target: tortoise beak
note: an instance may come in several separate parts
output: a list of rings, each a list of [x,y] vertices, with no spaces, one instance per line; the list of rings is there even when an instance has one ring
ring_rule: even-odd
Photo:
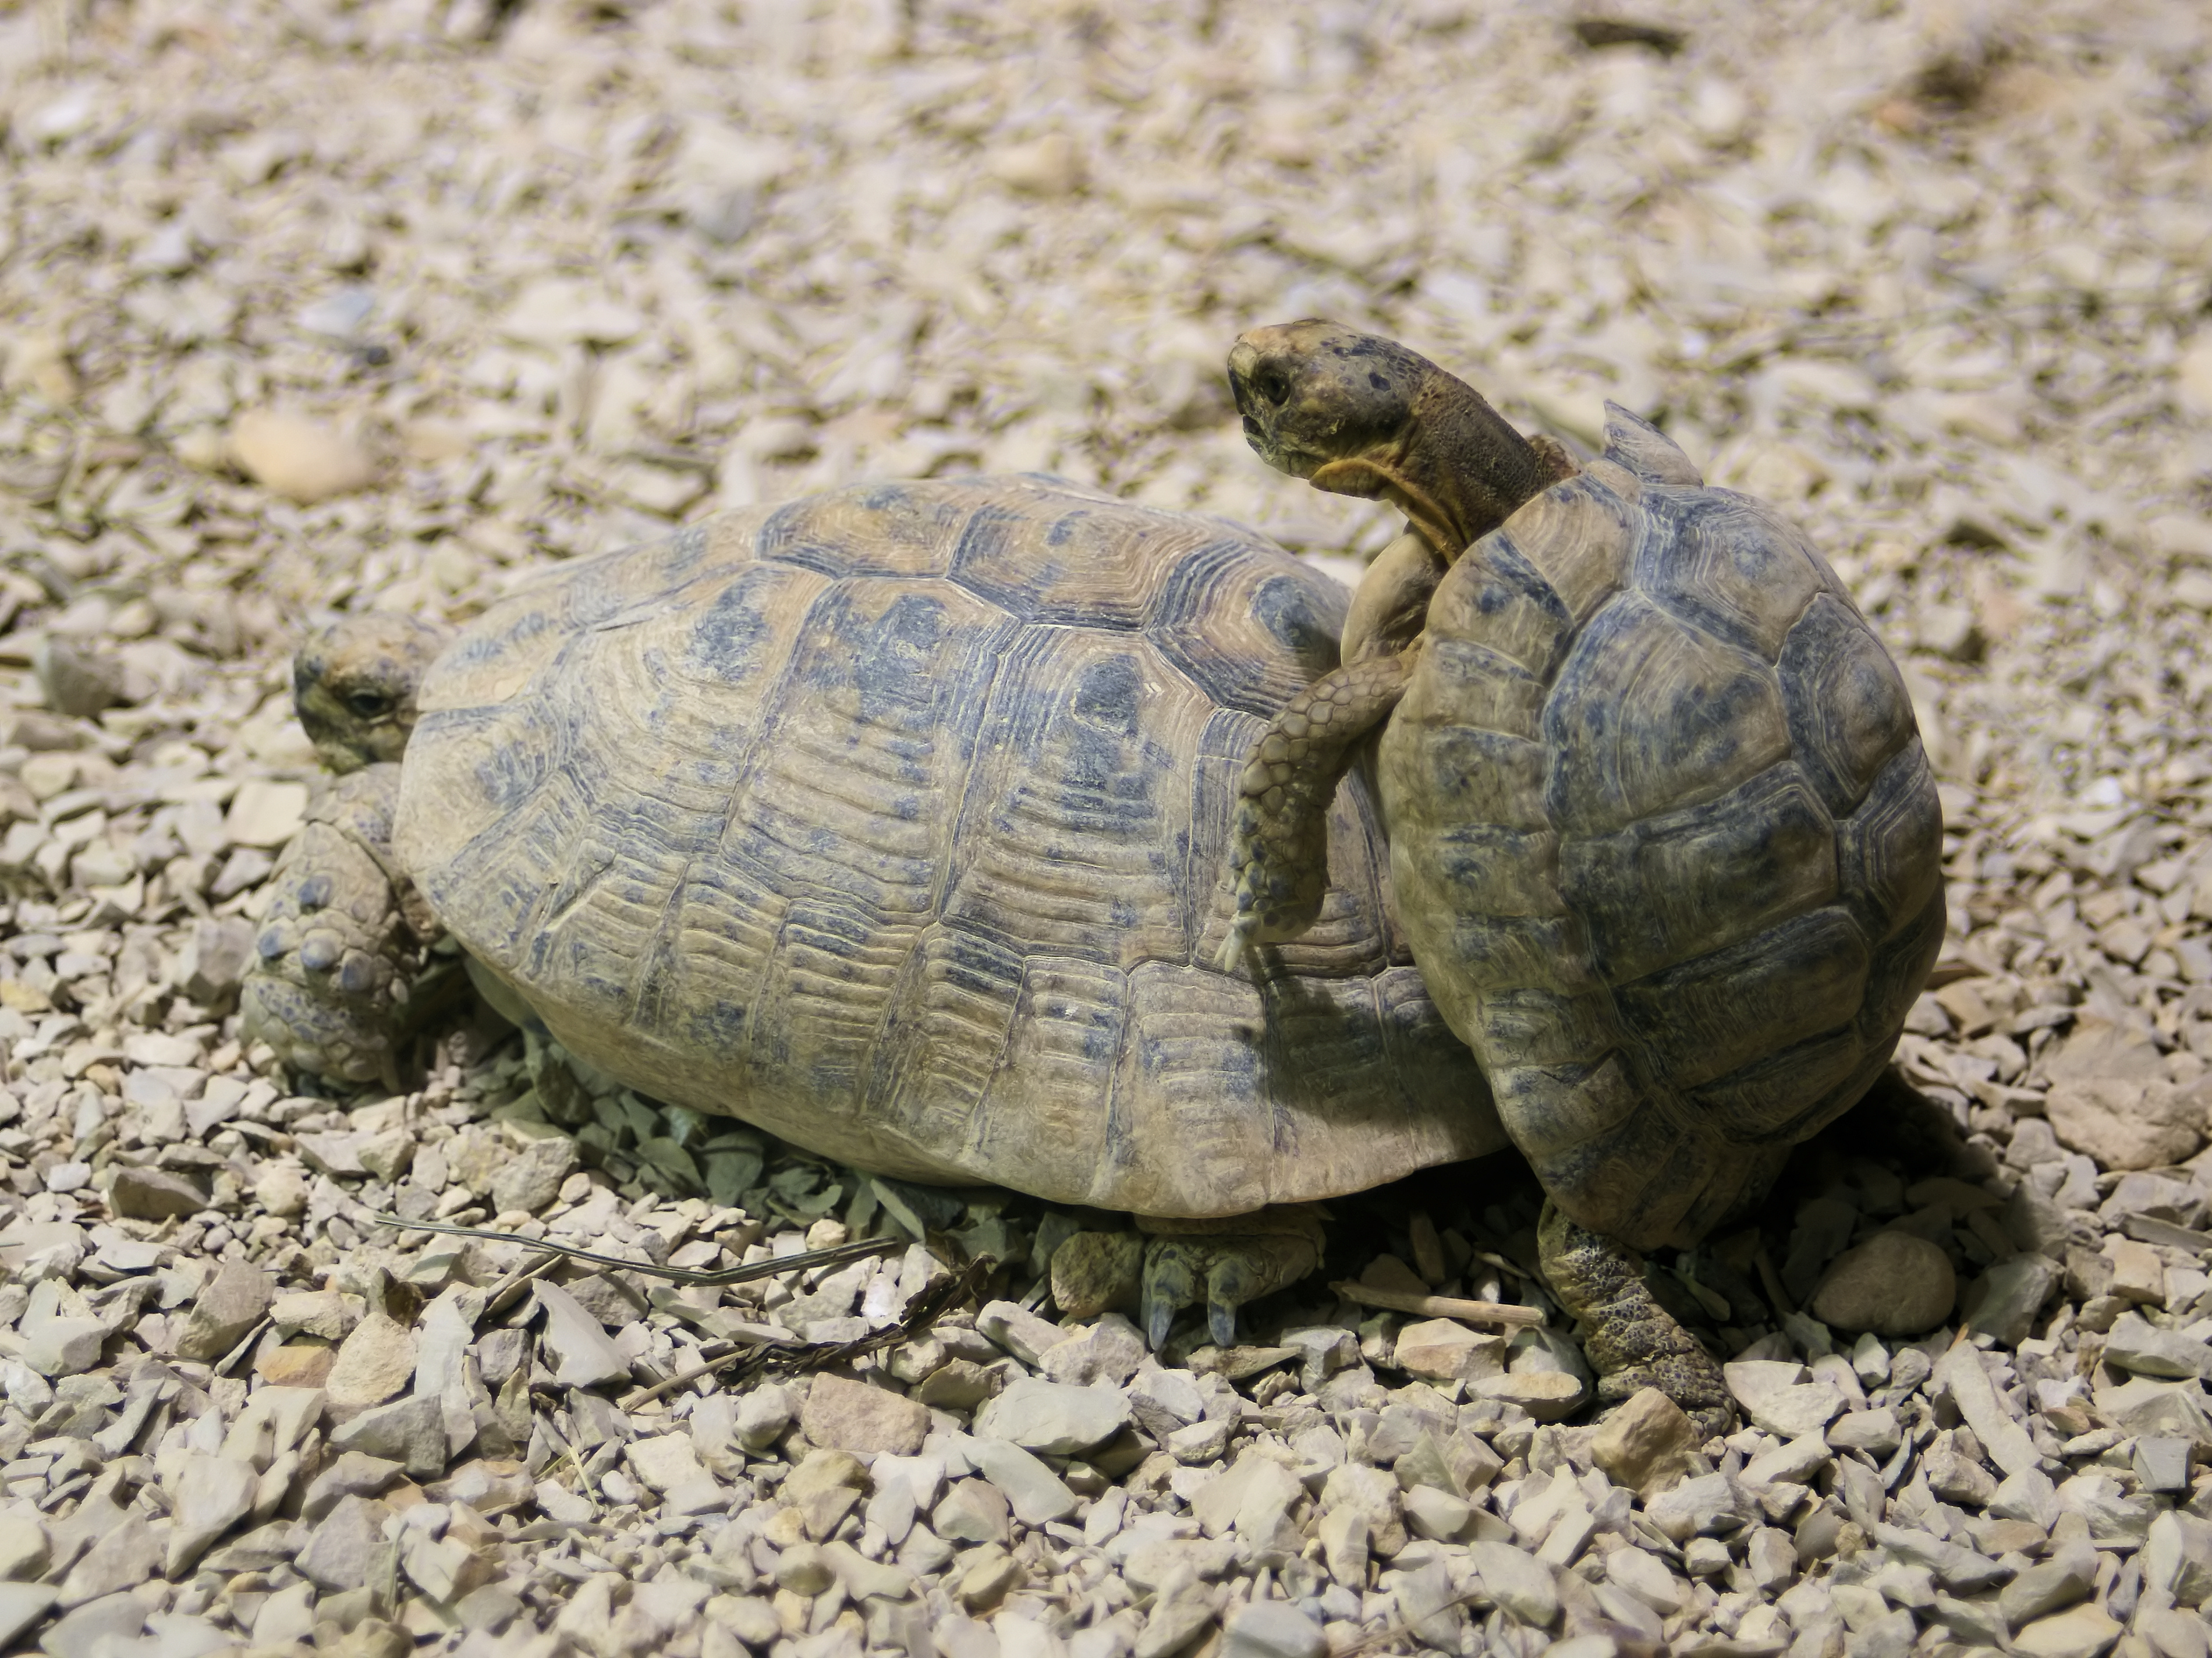
[[[1228,356],[1227,368],[1232,394],[1248,442],[1262,460],[1279,470],[1300,477],[1309,476],[1315,461],[1285,441],[1279,429],[1280,419],[1291,404],[1297,386],[1295,367],[1280,348],[1285,331],[1279,326],[1252,330],[1239,337]]]

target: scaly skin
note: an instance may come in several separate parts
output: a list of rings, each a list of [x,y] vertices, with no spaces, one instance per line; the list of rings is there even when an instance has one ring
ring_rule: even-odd
[[[1356,744],[1384,719],[1404,695],[1418,644],[1394,656],[1370,656],[1340,667],[1306,687],[1276,718],[1246,764],[1241,780],[1230,859],[1237,910],[1218,961],[1222,971],[1233,971],[1255,944],[1285,941],[1302,934],[1317,917],[1328,888],[1327,811]]]
[[[1635,1254],[1618,1242],[1576,1224],[1547,1198],[1538,1226],[1540,1264],[1562,1308],[1588,1327],[1583,1351],[1598,1374],[1598,1396],[1607,1403],[1622,1401],[1647,1386],[1658,1388],[1684,1410],[1707,1436],[1725,1435],[1733,1426],[1733,1406],[1720,1366],[1649,1292]]]
[[[444,629],[410,618],[374,613],[343,620],[310,637],[294,659],[295,701],[301,721],[337,780],[315,800],[301,830],[279,856],[257,943],[257,960],[241,990],[245,1029],[269,1045],[289,1068],[348,1081],[397,1083],[396,1045],[410,1007],[410,987],[438,928],[421,896],[396,865],[390,844],[402,753],[416,721],[417,686],[449,637]]]
[[[1344,665],[1297,696],[1264,733],[1242,776],[1229,859],[1237,910],[1218,963],[1227,972],[1249,957],[1254,944],[1294,939],[1316,920],[1328,887],[1327,808],[1362,738],[1382,722],[1403,695],[1435,586],[1460,552],[1574,466],[1558,446],[1540,446],[1520,436],[1469,386],[1401,345],[1318,319],[1249,331],[1231,349],[1228,371],[1249,441],[1265,461],[1329,491],[1389,501],[1407,513],[1408,529],[1376,562],[1355,597],[1343,641]]]

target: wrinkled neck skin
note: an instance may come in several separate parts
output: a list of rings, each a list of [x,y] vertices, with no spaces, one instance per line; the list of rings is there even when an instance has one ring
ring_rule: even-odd
[[[1407,418],[1393,434],[1358,453],[1325,462],[1310,475],[1310,482],[1325,491],[1389,501],[1405,513],[1411,526],[1447,564],[1553,481],[1531,446],[1471,388],[1440,369],[1432,368],[1413,400]]]

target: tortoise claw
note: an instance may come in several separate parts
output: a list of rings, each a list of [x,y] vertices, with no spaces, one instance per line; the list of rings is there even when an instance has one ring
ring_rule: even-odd
[[[1273,1210],[1266,1221],[1256,1216],[1216,1223],[1151,1223],[1160,1227],[1180,1224],[1193,1230],[1153,1236],[1146,1250],[1143,1272],[1143,1321],[1148,1341],[1156,1350],[1164,1343],[1178,1312],[1188,1305],[1204,1304],[1210,1340],[1224,1348],[1236,1342],[1239,1308],[1302,1278],[1319,1264],[1318,1222],[1297,1210]]]
[[[1170,1333],[1177,1307],[1147,1292],[1142,1308],[1142,1319],[1146,1340],[1148,1347],[1155,1351],[1164,1349]]]
[[[1226,1348],[1234,1345],[1237,1330],[1237,1309],[1235,1303],[1214,1298],[1209,1300],[1207,1310],[1210,1337],[1216,1346]]]

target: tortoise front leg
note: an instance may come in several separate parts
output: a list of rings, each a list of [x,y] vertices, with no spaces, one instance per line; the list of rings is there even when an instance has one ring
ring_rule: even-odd
[[[399,765],[381,762],[337,779],[311,807],[301,829],[278,858],[256,944],[256,958],[241,989],[242,1029],[250,1039],[265,1042],[288,1068],[350,1082],[381,1082],[397,1088],[396,1040],[410,1010],[410,980],[421,963],[422,942],[436,937],[436,926],[412,885],[398,872],[390,850],[391,822],[398,789]]]
[[[1355,744],[1384,720],[1405,693],[1419,644],[1396,654],[1371,656],[1344,665],[1307,687],[1272,721],[1242,774],[1229,859],[1237,910],[1217,962],[1222,971],[1233,971],[1254,943],[1283,942],[1298,936],[1316,920],[1328,885],[1327,811],[1340,781],[1352,762]]]

